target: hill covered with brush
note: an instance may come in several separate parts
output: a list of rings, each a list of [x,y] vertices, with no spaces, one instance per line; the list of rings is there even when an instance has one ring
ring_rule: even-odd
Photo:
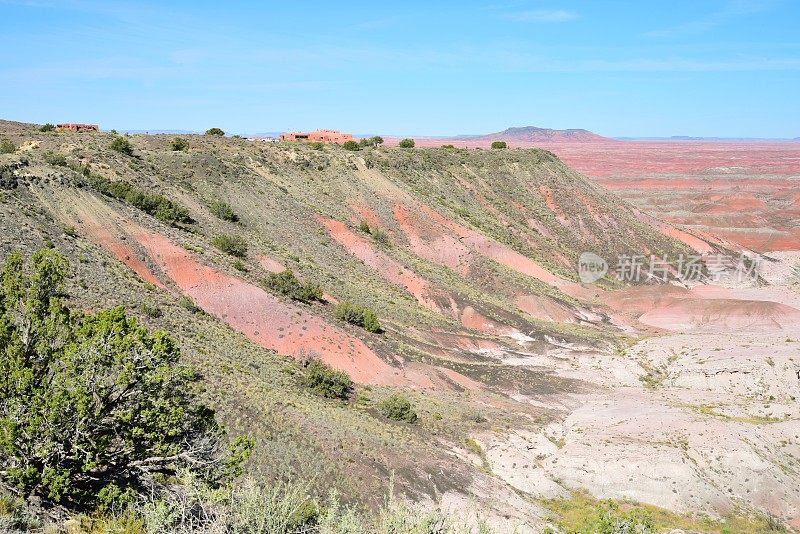
[[[612,351],[648,325],[635,323],[603,295],[624,286],[610,275],[593,285],[581,284],[574,269],[579,254],[589,251],[610,259],[637,252],[674,257],[711,244],[653,220],[569,168],[548,151],[536,149],[487,150],[371,148],[349,151],[337,146],[263,142],[215,136],[129,136],[44,132],[32,125],[1,122],[0,135],[14,146],[0,157],[0,257],[54,247],[71,262],[64,297],[72,307],[90,311],[121,305],[148,327],[167,330],[182,347],[182,359],[202,374],[205,402],[214,407],[231,435],[251,435],[255,444],[245,472],[257,480],[309,479],[309,492],[320,495],[333,486],[357,506],[378,507],[392,477],[399,493],[417,502],[437,503],[456,510],[477,501],[480,513],[501,527],[544,524],[547,511],[487,468],[485,453],[471,436],[498,428],[537,433],[557,418],[564,396],[596,389],[598,385],[547,366],[517,365],[515,359],[540,355]],[[316,361],[345,374],[320,377]]]

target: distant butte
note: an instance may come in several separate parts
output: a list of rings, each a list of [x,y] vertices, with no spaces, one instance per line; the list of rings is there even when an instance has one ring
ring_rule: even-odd
[[[584,129],[567,129],[561,130],[531,126],[523,127],[512,127],[502,131],[485,135],[469,136],[460,136],[460,139],[479,140],[486,140],[490,141],[497,140],[520,143],[565,142],[587,142],[612,141],[612,139],[604,137]]]
[[[444,144],[450,144],[462,148],[488,148],[493,141],[506,141],[510,147],[526,147],[566,143],[616,143],[615,139],[604,137],[584,129],[566,129],[562,130],[530,126],[512,127],[499,132],[486,134],[470,135],[422,137],[415,138],[417,146],[440,146]],[[391,137],[387,139],[387,144],[392,145],[397,144],[400,138]]]

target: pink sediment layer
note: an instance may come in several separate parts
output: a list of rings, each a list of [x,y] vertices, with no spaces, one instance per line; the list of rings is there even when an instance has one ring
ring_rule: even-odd
[[[750,299],[747,290],[734,290],[713,286],[697,286],[691,290],[681,287],[669,285],[658,285],[623,289],[603,295],[604,302],[612,309],[635,316],[643,324],[670,331],[722,333],[745,329],[752,332],[765,331],[779,331],[800,326],[800,310],[782,302]]]
[[[256,343],[284,354],[296,356],[300,350],[315,354],[333,367],[347,371],[357,382],[378,383],[394,383],[403,382],[399,372],[384,362],[360,340],[327,323],[322,319],[278,299],[264,290],[202,264],[190,253],[163,236],[132,225],[126,229],[144,248],[162,270],[204,310],[224,321]]]

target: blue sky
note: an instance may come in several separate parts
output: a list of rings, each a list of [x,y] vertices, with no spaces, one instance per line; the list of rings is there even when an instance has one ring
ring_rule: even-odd
[[[37,122],[98,122],[102,128],[203,130],[211,126],[242,133],[330,127],[358,133],[425,135],[495,132],[510,126],[533,125],[556,128],[586,128],[607,136],[691,135],[712,136],[800,137],[800,3],[794,0],[578,1],[340,2],[229,2],[207,1],[138,2],[82,0],[0,0],[0,118]]]

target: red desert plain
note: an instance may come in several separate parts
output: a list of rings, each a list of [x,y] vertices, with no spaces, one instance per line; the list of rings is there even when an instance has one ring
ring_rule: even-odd
[[[584,143],[556,143],[545,146],[567,163],[650,214],[701,234],[712,234],[757,251],[783,251],[800,249],[800,142],[716,141],[609,141]]]
[[[697,235],[709,239],[719,238],[758,252],[800,250],[800,141],[720,140],[617,140],[603,137],[584,130],[555,130],[528,127],[515,128],[489,135],[416,139],[417,146],[436,146],[451,144],[458,148],[489,148],[493,140],[504,140],[510,148],[538,147],[550,150],[566,163],[624,198],[652,216],[679,225]]]

